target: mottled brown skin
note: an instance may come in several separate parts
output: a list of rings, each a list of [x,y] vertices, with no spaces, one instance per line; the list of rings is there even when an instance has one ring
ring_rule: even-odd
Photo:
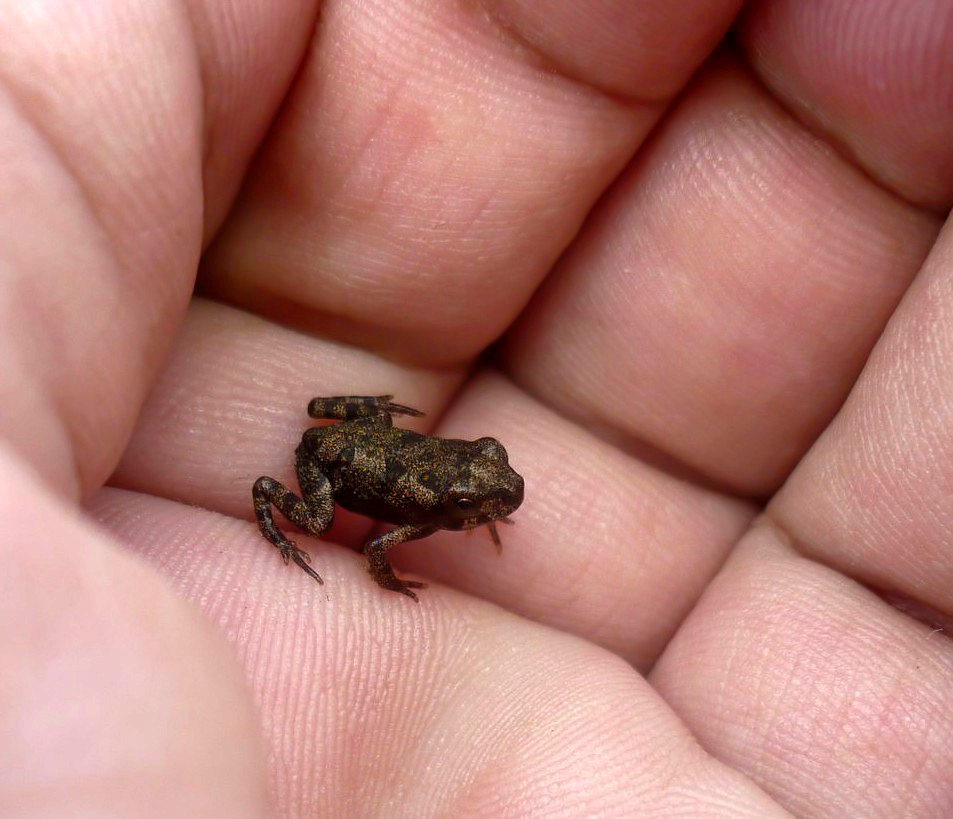
[[[386,554],[393,545],[428,536],[439,529],[464,530],[487,524],[497,550],[502,550],[495,522],[511,523],[507,516],[517,509],[523,500],[523,478],[508,465],[507,452],[497,440],[487,437],[472,441],[439,438],[393,427],[392,415],[422,416],[420,411],[391,402],[392,395],[314,398],[307,407],[312,418],[341,420],[340,424],[307,429],[296,451],[296,467],[302,498],[267,475],[257,479],[252,490],[255,512],[262,534],[279,549],[286,564],[291,559],[320,584],[324,581],[310,565],[310,556],[288,539],[274,523],[271,506],[276,507],[287,519],[305,531],[320,536],[332,526],[335,505],[398,526],[369,541],[364,548],[371,575],[381,587],[418,599],[412,588],[423,588],[424,583],[400,580],[394,573]]]

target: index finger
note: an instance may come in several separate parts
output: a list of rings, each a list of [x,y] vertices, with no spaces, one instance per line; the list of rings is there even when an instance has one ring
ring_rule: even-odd
[[[514,1],[471,5],[428,2],[325,3],[315,47],[286,103],[285,110],[252,169],[237,208],[205,261],[204,284],[208,293],[285,322],[419,363],[453,363],[474,356],[507,326],[578,229],[583,218],[656,121],[667,102],[722,35],[739,4],[696,0],[670,16],[664,3],[624,3],[602,0],[584,6],[564,1],[539,6]]]

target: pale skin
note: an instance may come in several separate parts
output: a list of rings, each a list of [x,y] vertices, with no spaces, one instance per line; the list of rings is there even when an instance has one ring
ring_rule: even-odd
[[[632,815],[633,804],[659,815],[921,816],[953,814],[953,502],[953,240],[943,220],[953,198],[953,82],[950,7],[911,3],[907,16],[877,12],[893,3],[765,1],[736,24],[737,3],[594,2],[582,18],[575,3],[341,2],[309,3],[98,4],[42,13],[39,4],[3,5],[0,333],[0,505],[0,813],[120,811],[124,815],[330,816],[529,815]],[[248,487],[262,473],[290,481],[304,404],[314,395],[385,393],[427,413],[407,426],[451,438],[498,437],[527,486],[499,557],[486,532],[444,533],[393,550],[399,573],[429,582],[419,607],[376,587],[354,550],[372,533],[367,519],[342,513],[322,540],[294,532],[325,585],[278,560],[250,518]],[[710,56],[733,25],[733,50]]]

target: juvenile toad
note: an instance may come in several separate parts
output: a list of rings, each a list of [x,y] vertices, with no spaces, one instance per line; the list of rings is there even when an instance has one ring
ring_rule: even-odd
[[[398,526],[369,541],[364,548],[372,576],[381,587],[418,599],[412,588],[424,588],[424,583],[400,580],[394,573],[386,554],[393,545],[427,536],[440,529],[467,530],[486,524],[498,551],[502,549],[495,521],[511,523],[507,516],[522,504],[524,487],[523,478],[508,465],[507,452],[497,440],[486,436],[475,441],[438,438],[394,427],[392,415],[422,416],[420,411],[391,402],[392,395],[313,398],[306,409],[312,418],[340,420],[340,424],[307,429],[296,451],[296,471],[303,498],[268,476],[259,477],[252,489],[254,509],[262,535],[279,549],[286,565],[290,559],[322,585],[324,581],[310,565],[310,556],[285,537],[273,520],[272,505],[298,527],[319,537],[333,525],[335,502],[349,510]]]

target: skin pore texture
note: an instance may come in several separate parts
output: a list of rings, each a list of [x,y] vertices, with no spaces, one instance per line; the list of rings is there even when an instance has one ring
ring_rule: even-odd
[[[0,814],[168,816],[953,816],[953,503],[953,239],[946,223],[953,187],[953,6],[928,0],[804,0],[643,2],[367,0],[2,5],[0,332],[2,562],[0,596]],[[260,475],[291,487],[310,398],[388,395],[426,415],[401,417],[399,427],[448,440],[501,440],[526,489],[500,557],[486,532],[439,531],[387,551],[400,579],[429,583],[418,605],[371,582],[360,549],[388,527],[343,508],[320,538],[286,527],[325,584],[283,564],[258,531],[248,492]]]

